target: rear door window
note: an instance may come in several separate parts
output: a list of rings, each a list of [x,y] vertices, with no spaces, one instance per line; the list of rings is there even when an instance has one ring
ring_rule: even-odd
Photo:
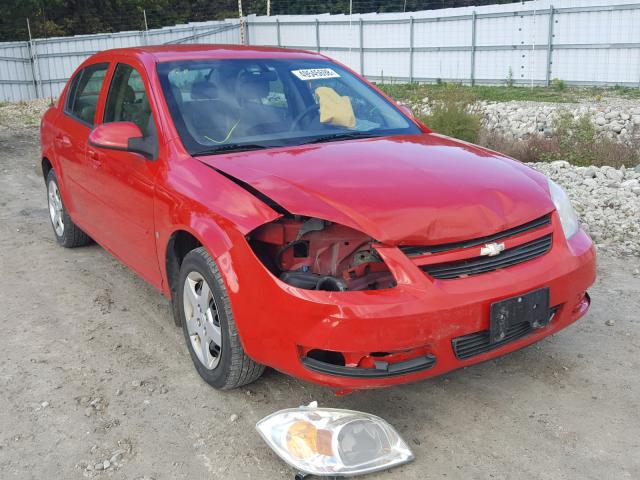
[[[65,107],[65,113],[90,126],[93,126],[99,96],[109,65],[108,63],[97,63],[89,66],[78,72],[72,81]]]

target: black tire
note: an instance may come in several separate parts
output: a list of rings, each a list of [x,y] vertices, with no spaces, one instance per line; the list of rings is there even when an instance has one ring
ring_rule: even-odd
[[[59,193],[60,189],[56,175],[52,168],[48,173],[46,180],[48,207],[50,211],[50,219],[56,240],[60,245],[66,248],[72,248],[84,246],[91,243],[92,239],[74,223],[65,208]],[[54,219],[51,213],[51,204],[50,200],[52,184],[55,184],[58,194],[60,212],[60,216],[62,220],[62,231],[56,229],[56,225],[54,225]]]
[[[175,298],[174,313],[178,315],[188,349],[196,369],[201,377],[214,388],[224,390],[237,388],[255,381],[261,376],[265,368],[248,357],[244,352],[234,320],[231,306],[221,274],[215,262],[202,246],[193,250],[186,255],[181,265]],[[184,305],[184,287],[187,277],[193,272],[201,275],[210,287],[212,294],[221,332],[222,344],[218,353],[218,364],[212,369],[208,369],[200,359],[194,349],[188,330]]]

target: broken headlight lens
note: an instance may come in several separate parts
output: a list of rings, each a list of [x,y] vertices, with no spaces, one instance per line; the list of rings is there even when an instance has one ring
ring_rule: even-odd
[[[579,230],[579,224],[577,216],[565,191],[561,187],[551,180],[548,179],[549,188],[552,200],[557,210],[566,239],[568,240]]]
[[[299,471],[308,474],[322,476],[349,476],[368,473],[393,467],[409,462],[414,458],[412,452],[393,427],[380,418],[369,414],[348,410],[321,408],[313,406],[282,410],[266,417],[257,423],[256,428],[268,445],[286,462]]]

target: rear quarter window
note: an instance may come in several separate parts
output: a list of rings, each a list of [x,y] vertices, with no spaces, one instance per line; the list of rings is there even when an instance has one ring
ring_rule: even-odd
[[[66,114],[88,125],[93,126],[95,114],[100,93],[109,65],[108,63],[99,63],[88,66],[76,74],[72,81],[66,101],[64,110]]]

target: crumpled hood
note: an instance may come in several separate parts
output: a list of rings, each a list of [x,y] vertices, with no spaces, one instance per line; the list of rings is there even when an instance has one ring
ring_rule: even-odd
[[[251,186],[292,213],[325,219],[358,229],[383,243],[394,245],[433,245],[486,236],[533,220],[553,210],[545,177],[520,163],[481,148],[434,134],[423,134],[358,140],[200,157],[201,161]]]

